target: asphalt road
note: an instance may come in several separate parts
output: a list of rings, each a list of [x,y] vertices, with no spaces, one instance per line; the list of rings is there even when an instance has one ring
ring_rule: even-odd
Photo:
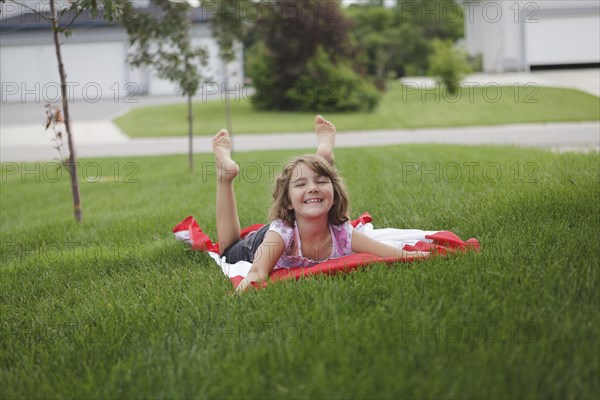
[[[409,130],[391,130],[344,132],[338,132],[336,147],[380,146],[417,143],[427,143],[477,145],[517,145],[538,147],[561,151],[579,151],[600,150],[600,122],[542,124],[512,125],[487,127],[447,128]],[[188,153],[188,139],[184,137],[176,138],[130,138],[122,133],[111,121],[116,117],[136,107],[183,102],[181,97],[139,97],[103,100],[97,102],[75,101],[71,104],[71,112],[75,117],[74,130],[78,157],[121,157]],[[44,103],[27,98],[27,102],[8,103],[4,101],[0,107],[0,162],[43,161],[56,159],[57,153],[53,146],[51,133],[43,131]],[[489,75],[475,74],[466,78],[470,82],[505,84],[518,83],[533,83],[543,86],[569,87],[588,92],[596,96],[600,96],[600,71],[595,69]],[[314,133],[287,133],[262,135],[237,135],[234,139],[234,151],[293,149],[313,149],[315,145]],[[197,153],[211,153],[210,137],[195,137],[193,150]],[[406,84],[421,85],[426,83],[427,78],[403,78]]]

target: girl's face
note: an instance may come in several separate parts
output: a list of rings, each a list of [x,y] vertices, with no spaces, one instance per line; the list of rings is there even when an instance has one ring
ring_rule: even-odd
[[[307,165],[301,162],[294,169],[291,175],[289,186],[289,194],[291,202],[290,210],[294,210],[296,218],[313,218],[327,216],[333,204],[334,194],[333,184],[329,178],[325,176],[320,176]]]

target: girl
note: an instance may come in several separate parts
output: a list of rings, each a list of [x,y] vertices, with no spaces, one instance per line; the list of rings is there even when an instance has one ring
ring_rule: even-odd
[[[305,267],[315,265],[326,260],[340,257],[353,253],[369,253],[382,257],[427,257],[428,252],[409,252],[381,243],[353,229],[348,221],[349,201],[346,187],[334,168],[335,126],[319,115],[314,119],[318,145],[316,155],[305,155],[296,158],[286,165],[276,183],[273,193],[274,201],[270,211],[271,224],[249,235],[244,239],[240,239],[240,227],[233,186],[233,181],[239,172],[239,167],[231,158],[231,144],[227,130],[221,130],[212,140],[217,167],[217,196],[216,203],[218,247],[225,250],[222,254],[230,264],[242,260],[253,263],[250,272],[237,288],[238,293],[244,290],[252,283],[264,281],[275,268]]]

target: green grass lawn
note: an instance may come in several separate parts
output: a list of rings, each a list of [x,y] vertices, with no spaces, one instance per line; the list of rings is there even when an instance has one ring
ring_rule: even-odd
[[[1,323],[0,384],[3,398],[469,398],[598,398],[600,366],[599,217],[598,154],[562,154],[515,147],[413,145],[338,150],[335,156],[351,190],[354,214],[371,211],[376,227],[450,229],[463,238],[478,237],[483,251],[395,266],[376,265],[347,275],[274,283],[264,290],[233,296],[230,282],[205,254],[194,252],[173,238],[170,229],[185,216],[194,214],[206,232],[215,236],[215,188],[211,155],[197,155],[197,173],[188,174],[186,156],[79,160],[90,182],[81,182],[85,221],[79,226],[72,221],[72,208],[67,178],[55,182],[54,169],[39,164],[40,182],[32,172],[23,177],[10,163],[2,164],[1,217],[2,266],[0,270]],[[236,185],[242,225],[265,221],[271,186],[269,170],[258,176],[253,165],[284,161],[295,152],[237,153],[244,177]],[[422,172],[413,173],[415,162]]]
[[[419,91],[394,82],[373,113],[325,113],[326,117],[334,121],[339,131],[383,129],[407,129],[431,127],[441,127],[570,121],[600,120],[600,104],[597,97],[576,90],[540,87],[463,88],[456,100],[449,100],[441,95],[439,90]],[[134,137],[181,136],[187,135],[187,104],[175,104],[134,109],[114,121],[123,132]],[[253,109],[246,95],[236,100],[232,98],[233,129],[235,133],[267,133],[312,131],[315,127],[310,123],[315,113],[286,112],[260,112]],[[194,135],[212,135],[225,126],[225,103],[220,101],[203,102],[194,102]]]

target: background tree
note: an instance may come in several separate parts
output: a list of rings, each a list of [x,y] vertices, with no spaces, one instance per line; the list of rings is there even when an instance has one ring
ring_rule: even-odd
[[[390,76],[425,75],[429,69],[429,57],[434,52],[433,43],[434,39],[439,39],[456,41],[464,36],[463,10],[461,5],[455,0],[398,0],[396,6],[392,8],[382,6],[375,1],[350,5],[346,12],[353,25],[351,32],[358,49],[357,59],[365,65],[368,74],[376,78],[379,87],[383,87],[382,81]]]
[[[371,108],[377,103],[378,93],[353,70],[350,60],[354,53],[349,36],[350,25],[348,20],[340,11],[340,1],[298,0],[281,0],[277,2],[263,1],[258,3],[259,11],[253,29],[256,35],[256,42],[247,52],[247,74],[252,80],[257,92],[253,98],[254,105],[260,109],[287,110],[313,110],[316,106],[323,107],[318,111],[366,108]],[[342,96],[348,95],[349,91],[354,96],[372,99],[363,103],[353,102],[351,107]],[[337,66],[344,70],[342,81],[334,81],[331,73]],[[320,69],[308,68],[310,61],[318,63]],[[354,92],[361,92],[356,96]]]
[[[455,94],[459,89],[461,81],[471,70],[470,66],[467,61],[467,51],[461,48],[454,46],[453,42],[449,40],[434,39],[433,44],[434,51],[429,58],[430,69],[429,70],[429,75],[436,77],[439,82],[444,85],[449,94]]]
[[[74,141],[74,135],[69,107],[69,102],[66,79],[67,75],[63,59],[61,45],[61,36],[68,37],[71,33],[69,26],[85,11],[94,18],[101,17],[108,21],[124,21],[131,17],[135,11],[129,0],[71,0],[68,6],[60,9],[56,0],[49,0],[50,12],[43,12],[29,6],[26,1],[8,0],[0,0],[0,3],[8,2],[16,4],[24,10],[35,13],[49,23],[49,27],[52,33],[60,79],[62,108],[69,152],[68,160],[63,160],[69,171],[74,210],[74,217],[77,222],[81,222],[83,218],[83,212],[77,173],[76,152]]]
[[[200,87],[202,76],[199,68],[207,66],[207,53],[205,48],[192,46],[190,35],[191,24],[190,17],[191,7],[188,2],[175,2],[168,0],[154,0],[151,8],[138,12],[135,18],[129,19],[125,24],[129,37],[130,48],[129,61],[132,65],[137,67],[145,65],[151,66],[156,72],[158,76],[177,84],[180,91],[187,99],[187,114],[189,145],[189,165],[190,171],[194,171],[193,150],[193,114],[192,99]]]
[[[373,3],[355,7],[357,6],[350,7],[347,12],[353,26],[352,32],[352,36],[359,50],[359,61],[365,65],[368,74],[375,77],[375,81],[378,88],[385,89],[385,85],[392,55],[396,42],[397,33],[393,32],[395,23],[393,10],[383,7],[377,3]]]

